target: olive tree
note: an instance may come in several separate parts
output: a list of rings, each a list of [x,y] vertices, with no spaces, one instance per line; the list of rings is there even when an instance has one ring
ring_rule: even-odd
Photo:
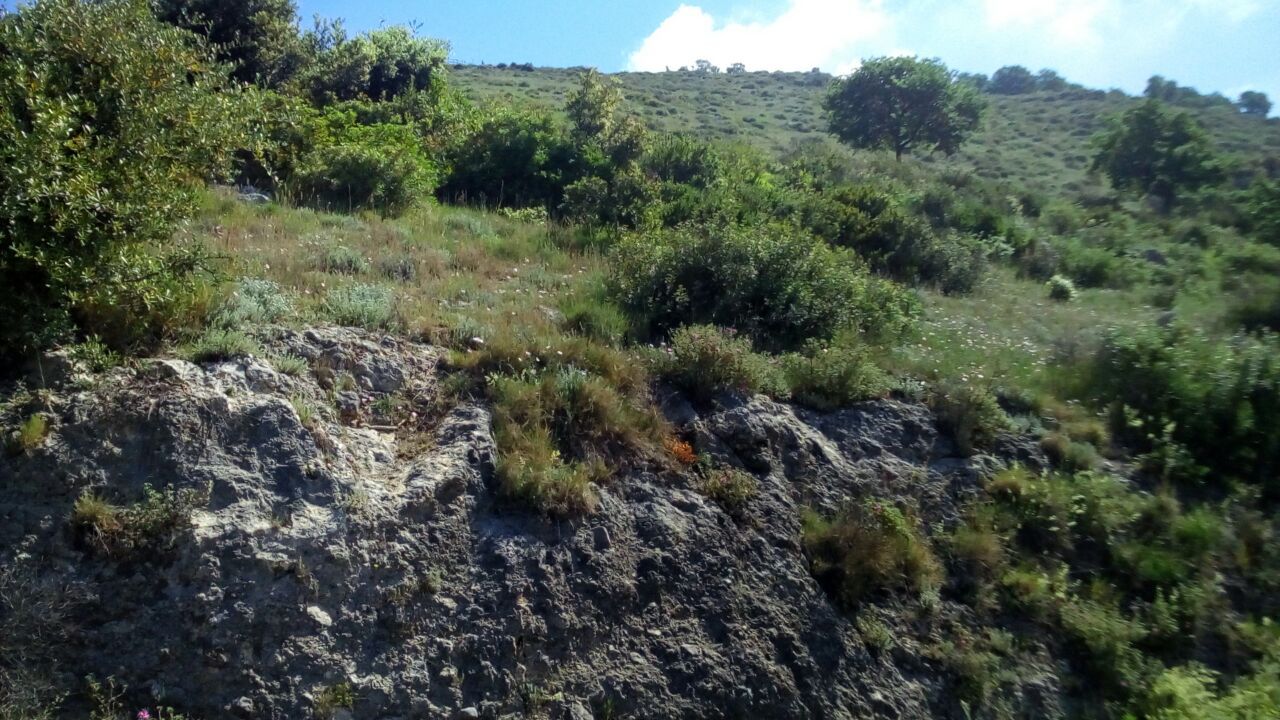
[[[844,143],[859,149],[892,149],[900,162],[903,155],[919,148],[953,154],[979,125],[985,104],[972,84],[960,81],[939,61],[905,57],[887,57],[867,61],[852,76],[833,82],[823,105],[828,114],[830,131]]]

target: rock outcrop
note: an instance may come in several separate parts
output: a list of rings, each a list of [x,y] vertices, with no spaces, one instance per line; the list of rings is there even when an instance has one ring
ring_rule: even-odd
[[[161,359],[51,391],[52,431],[43,446],[0,462],[0,612],[26,629],[3,650],[58,686],[74,690],[91,674],[128,685],[130,703],[172,705],[198,718],[634,717],[639,718],[923,718],[949,714],[945,683],[906,641],[896,653],[874,653],[812,578],[800,541],[800,516],[806,506],[829,512],[865,494],[912,498],[928,523],[954,523],[983,476],[1002,462],[994,457],[960,458],[923,406],[883,400],[824,415],[759,398],[726,398],[706,412],[672,400],[672,421],[702,454],[755,475],[760,489],[738,521],[698,492],[694,478],[637,469],[602,487],[599,512],[577,521],[552,521],[499,503],[494,486],[495,447],[487,408],[468,403],[439,411],[428,426],[380,424],[380,409],[397,402],[425,421],[437,405],[438,350],[396,339],[328,328],[274,333],[263,340],[270,353],[304,358],[312,370],[291,378],[259,358],[202,365]],[[73,507],[88,492],[120,505],[140,502],[149,487],[160,493],[186,491],[198,499],[190,524],[164,545],[125,555],[99,552],[72,528]],[[1036,716],[1053,716],[1052,677],[1047,691],[1028,693]],[[1034,451],[1012,441],[1002,454],[1034,463]]]

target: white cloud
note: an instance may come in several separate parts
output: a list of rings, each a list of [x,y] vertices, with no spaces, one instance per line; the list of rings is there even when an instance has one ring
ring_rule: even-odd
[[[1100,43],[1104,36],[1121,28],[1142,28],[1146,36],[1162,36],[1176,31],[1197,14],[1234,23],[1243,22],[1262,9],[1262,0],[981,0],[988,29],[996,31],[1034,32],[1056,45],[1069,46]]]
[[[763,21],[722,23],[698,6],[682,5],[653,32],[629,58],[628,69],[636,71],[655,71],[692,65],[701,58],[723,67],[740,62],[750,69],[769,70],[807,70],[818,67],[828,70],[848,70],[857,66],[860,57],[869,55],[868,45],[885,46],[893,23],[879,0],[790,0],[788,7],[777,17]]]
[[[1024,31],[1031,28],[1041,29],[1054,43],[1068,45],[1090,44],[1099,41],[1097,23],[1110,9],[1110,0],[983,0],[987,25],[994,30],[1010,30]]]

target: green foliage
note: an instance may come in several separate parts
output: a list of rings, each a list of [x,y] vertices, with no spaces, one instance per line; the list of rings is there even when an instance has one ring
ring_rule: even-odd
[[[1169,113],[1159,101],[1149,100],[1112,120],[1110,129],[1097,138],[1098,151],[1093,160],[1093,169],[1106,173],[1116,188],[1150,194],[1164,202],[1166,209],[1175,204],[1180,193],[1195,190],[1219,181],[1222,173],[1207,132],[1186,112]]]
[[[1245,91],[1240,96],[1237,106],[1243,114],[1264,119],[1270,114],[1272,107],[1272,102],[1265,93],[1254,91]]]
[[[1070,279],[1059,275],[1054,275],[1046,284],[1049,296],[1051,299],[1062,302],[1068,302],[1075,299],[1077,295],[1077,291],[1074,284]]]
[[[699,488],[702,493],[720,506],[733,517],[740,518],[744,516],[748,504],[758,493],[758,480],[748,473],[734,468],[710,470],[702,479]]]
[[[333,274],[358,275],[368,272],[370,268],[370,262],[361,253],[343,245],[331,245],[320,249],[317,264],[320,270]]]
[[[356,283],[332,288],[321,305],[321,311],[328,320],[341,325],[366,328],[371,330],[390,329],[396,324],[397,320],[392,293],[389,289],[375,285]]]
[[[158,18],[205,37],[219,59],[233,69],[233,77],[241,82],[258,83],[267,87],[279,87],[301,70],[307,60],[306,48],[298,29],[297,7],[292,0],[153,0],[152,6]]]
[[[708,143],[686,135],[671,134],[657,137],[650,144],[640,162],[645,171],[662,181],[704,189],[713,186],[724,172],[720,155],[714,147]]]
[[[445,71],[449,48],[448,44],[437,40],[416,37],[411,29],[400,25],[381,27],[350,39],[339,21],[321,25],[311,38],[317,57],[299,80],[317,105],[356,100],[388,101],[410,96],[419,91],[438,99],[446,88]]]
[[[330,110],[315,119],[307,134],[312,147],[300,155],[286,184],[288,192],[302,202],[324,209],[350,211],[365,209],[378,211],[388,215],[399,215],[417,201],[431,194],[437,182],[435,165],[425,152],[422,141],[414,127],[400,124],[359,125],[351,111]]]
[[[355,705],[356,697],[353,687],[348,682],[342,682],[337,684],[322,686],[316,694],[314,703],[316,716],[322,720],[332,720],[340,710],[349,710]]]
[[[1009,427],[1009,418],[1000,407],[992,393],[984,387],[968,384],[943,383],[933,389],[929,397],[929,403],[935,414],[938,422],[953,438],[960,453],[972,454],[979,448],[989,445],[999,432]]]
[[[942,574],[941,567],[914,514],[880,500],[866,500],[850,506],[833,519],[827,520],[811,513],[804,518],[803,541],[815,577],[831,597],[847,609],[855,610],[865,601],[890,593],[904,592],[918,594],[937,588]]]
[[[488,375],[485,389],[494,406],[494,430],[498,451],[497,471],[501,494],[511,503],[554,516],[571,516],[594,512],[598,501],[596,485],[607,479],[612,470],[611,461],[625,450],[655,448],[666,431],[654,414],[641,410],[604,379],[571,366],[536,375],[526,372],[520,377]]]
[[[275,282],[263,279],[246,277],[237,282],[231,294],[214,313],[210,324],[221,328],[234,329],[250,325],[259,325],[279,322],[292,315],[294,310],[292,300]]]
[[[1166,669],[1156,679],[1143,703],[1145,710],[1142,716],[1157,720],[1259,720],[1280,716],[1280,661],[1269,658],[1248,674],[1223,688],[1219,674],[1199,665],[1191,665]]]
[[[1259,180],[1253,187],[1247,200],[1248,222],[1250,228],[1259,240],[1280,247],[1280,180],[1267,181]]]
[[[78,498],[72,511],[71,526],[76,543],[85,551],[116,561],[131,560],[145,561],[162,557],[175,546],[180,537],[190,529],[194,511],[207,501],[207,493],[191,489],[170,488],[160,491],[147,486],[140,502],[126,506],[115,505],[92,493],[87,493]]]
[[[799,226],[835,245],[852,249],[868,262],[873,270],[903,282],[934,286],[946,293],[966,293],[974,288],[986,268],[986,248],[973,235],[938,234],[926,223],[914,218],[898,197],[888,191],[868,185],[837,187],[822,193],[803,193],[790,205]]]
[[[18,454],[31,451],[41,446],[45,441],[49,432],[48,418],[40,413],[35,413],[22,422],[14,434],[6,439],[7,450],[12,454]]]
[[[564,187],[575,179],[570,173],[574,150],[565,130],[551,115],[541,111],[517,109],[507,106],[485,112],[474,132],[457,139],[448,152],[449,172],[439,192],[443,199],[507,208],[541,207],[551,210],[558,208],[563,200]]]
[[[849,406],[855,403],[883,396],[889,389],[889,379],[877,365],[868,350],[852,341],[831,344],[809,343],[803,355],[787,355],[782,359],[783,373],[792,398],[797,402],[821,410],[833,410]]]
[[[1274,336],[1238,337],[1226,342],[1180,327],[1154,328],[1111,335],[1100,350],[1093,369],[1094,392],[1101,401],[1112,403],[1115,435],[1140,449],[1184,448],[1194,462],[1225,476],[1264,485],[1271,493],[1280,490],[1274,483],[1280,450],[1280,349]]]
[[[1030,70],[1022,66],[1007,66],[998,69],[991,77],[985,88],[987,92],[1004,95],[1018,95],[1034,92],[1037,88],[1037,80]]]
[[[717,394],[729,390],[750,393],[781,394],[783,385],[779,370],[770,358],[753,352],[750,340],[735,331],[707,325],[681,327],[672,334],[670,346],[658,358],[658,374],[682,389],[701,402],[709,401]]]
[[[886,337],[902,331],[916,314],[915,299],[897,286],[869,275],[853,257],[791,230],[731,227],[704,230],[678,230],[632,236],[619,243],[612,256],[611,294],[634,317],[643,335],[659,336],[685,324],[705,323],[732,326],[771,347],[797,347],[812,338],[830,338],[846,328]]]
[[[0,18],[0,162],[0,282],[7,289],[0,303],[0,345],[9,353],[26,353],[74,327],[91,321],[130,327],[130,338],[146,336],[158,311],[177,306],[189,292],[203,257],[180,248],[163,253],[156,247],[192,209],[193,194],[212,173],[228,166],[233,149],[249,144],[250,95],[233,87],[190,34],[155,20],[143,0],[116,0],[92,3],[75,0],[41,0]],[[117,318],[105,323],[103,312]]]
[[[984,104],[972,86],[956,82],[949,70],[938,61],[906,57],[888,57],[866,60],[853,75],[834,84],[823,105],[829,115],[831,132],[852,147],[864,149],[884,148],[893,150],[898,158],[918,148],[953,154],[979,125]]]
[[[215,326],[208,329],[195,340],[180,349],[180,354],[189,361],[199,363],[223,361],[253,355],[260,353],[260,347],[254,340],[242,331]]]

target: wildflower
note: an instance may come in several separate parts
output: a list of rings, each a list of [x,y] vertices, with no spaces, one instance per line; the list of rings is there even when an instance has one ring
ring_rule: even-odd
[[[138,711],[136,716],[136,720],[151,720],[151,715],[148,710],[144,709]]]

